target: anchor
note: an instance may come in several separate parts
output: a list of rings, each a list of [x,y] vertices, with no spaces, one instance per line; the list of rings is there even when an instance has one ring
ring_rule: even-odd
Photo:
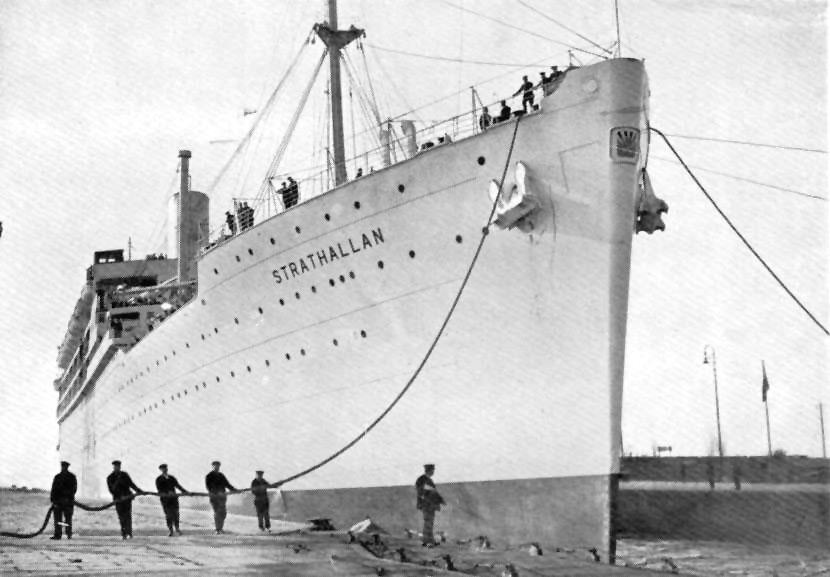
[[[489,186],[489,195],[492,202],[496,202],[496,208],[494,222],[500,229],[511,229],[515,227],[527,233],[532,232],[534,227],[531,217],[541,206],[539,196],[531,189],[528,179],[528,168],[523,162],[517,161],[515,171],[515,184],[509,188],[503,187],[499,195],[499,181],[492,179]]]

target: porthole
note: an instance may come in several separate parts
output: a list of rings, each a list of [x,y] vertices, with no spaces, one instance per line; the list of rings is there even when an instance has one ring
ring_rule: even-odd
[[[290,360],[291,358],[290,354],[288,353],[286,353],[285,356],[286,360]]]
[[[410,250],[409,253],[410,258],[414,258],[415,256],[415,252],[414,250]]]
[[[359,201],[355,201],[353,205],[356,210],[358,210],[361,208],[361,204]]]
[[[174,356],[176,356],[176,352],[174,349],[172,352],[173,357]]]
[[[215,326],[214,331],[217,335],[218,333],[218,328],[216,327]]]
[[[206,301],[205,299],[201,299],[201,303],[203,306],[206,305]]]
[[[247,372],[250,372],[248,373],[252,372],[252,370],[250,366],[246,366]]]
[[[202,387],[205,388],[207,387],[207,384],[204,380],[202,383]],[[198,384],[197,387],[198,389]]]
[[[333,279],[329,279],[329,282],[330,286],[334,287],[335,285],[335,280]]]
[[[160,361],[158,360],[156,360],[156,365],[159,366],[160,366]]]
[[[366,338],[367,334],[365,330],[361,330],[360,332],[360,336],[363,338]]]
[[[216,376],[215,378],[217,383],[219,383],[221,380],[219,376]]]
[[[205,341],[203,340],[205,340],[205,335],[203,334],[201,334],[201,340]]]
[[[338,346],[338,341],[337,339],[333,339],[332,342],[334,346]]]
[[[258,307],[258,310],[259,314],[263,314],[264,312],[262,307]]]
[[[382,260],[377,262],[377,265],[379,269],[383,269],[384,267],[384,263]]]
[[[285,303],[283,299],[281,297],[279,300],[280,305],[283,306],[284,306]]]
[[[461,235],[456,235],[455,239],[458,244],[462,243],[462,239],[463,240]]]
[[[272,236],[270,239],[270,243],[273,245],[275,245],[275,240]]]
[[[311,288],[312,293],[316,293],[317,291],[316,286],[312,285]]]
[[[301,228],[298,226],[296,226],[295,229],[296,233],[299,234],[301,233]]]
[[[399,184],[398,189],[399,192],[402,193],[405,191],[405,186],[403,184]]]
[[[189,342],[188,344],[186,341],[186,348],[190,348]]]
[[[265,363],[266,367],[270,367],[270,362],[267,358],[265,361]]]
[[[339,275],[339,279],[341,283],[345,283],[345,279],[344,275]]]
[[[236,255],[235,258],[238,263],[239,261],[240,263],[241,259],[239,255]]]
[[[183,391],[185,396],[186,394],[187,396],[188,392],[187,389],[186,389]]]
[[[234,371],[230,371],[230,375],[233,379],[235,377],[235,373]]]
[[[478,164],[483,166],[485,164],[486,160],[484,156],[479,156],[477,160]]]
[[[303,357],[304,355],[305,357],[306,353],[305,349],[301,349],[300,352]]]
[[[239,320],[236,316],[234,319],[235,324],[239,325],[237,324],[239,324]]]
[[[351,279],[355,279],[356,277],[355,273],[352,271],[349,272],[349,276]]]
[[[326,221],[330,221],[331,217],[329,213],[325,213],[327,214],[324,214],[324,218]]]
[[[300,294],[299,292],[295,292],[295,297],[298,301],[300,298]]]
[[[249,255],[252,256],[254,255],[252,254],[254,254],[252,249],[250,247],[248,250]]]
[[[165,362],[169,359],[168,358],[165,354],[163,357]]]
[[[215,268],[213,269],[215,274],[217,275],[219,274],[218,269]]]

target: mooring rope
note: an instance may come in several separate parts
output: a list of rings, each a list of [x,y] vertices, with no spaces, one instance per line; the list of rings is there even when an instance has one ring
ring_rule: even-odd
[[[428,361],[441,338],[445,329],[454,313],[475,266],[489,232],[489,228],[498,204],[513,152],[521,116],[516,120],[497,195],[494,199],[485,225],[482,229],[478,245],[459,288],[447,313],[438,331],[421,361],[403,388],[387,407],[357,436],[338,450],[314,465],[284,479],[270,484],[271,489],[312,473],[339,457],[358,443],[387,416],[409,390]],[[155,492],[141,492],[120,498],[99,506],[94,506],[75,501],[73,505],[90,512],[103,511],[120,502],[132,500],[139,496],[173,496],[174,494],[161,495]],[[54,507],[50,506],[43,524],[39,530],[33,533],[0,532],[0,536],[20,538],[32,538],[44,532]],[[187,492],[175,494],[177,497],[195,497],[210,496],[206,493]],[[235,494],[247,492],[250,488],[230,492]]]
[[[662,137],[666,144],[701,191],[706,197],[726,223],[764,268],[787,294],[801,309],[825,335],[830,335],[830,332],[806,306],[801,301],[776,273],[752,245],[743,235],[726,215],[682,158],[664,133],[650,126],[648,129]]]

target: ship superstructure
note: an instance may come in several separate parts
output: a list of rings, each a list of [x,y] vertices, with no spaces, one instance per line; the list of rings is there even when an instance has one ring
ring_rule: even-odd
[[[326,466],[281,488],[278,503],[289,518],[332,517],[340,525],[371,516],[383,527],[411,527],[417,520],[412,483],[426,461],[437,464],[436,478],[448,503],[439,516],[439,528],[459,537],[486,534],[516,543],[532,540],[556,545],[594,547],[613,558],[613,507],[619,463],[623,366],[631,241],[643,203],[643,170],[647,140],[648,83],[642,62],[621,58],[570,70],[543,98],[537,110],[422,148],[397,163],[350,181],[214,244],[205,239],[207,202],[189,189],[183,169],[179,206],[180,256],[200,252],[194,276],[186,258],[122,262],[120,252],[97,253],[61,351],[59,388],[60,453],[76,467],[84,496],[103,496],[110,460],[120,458],[140,485],[150,481],[159,462],[172,463],[185,486],[199,486],[211,460],[218,459],[232,481],[264,468],[271,478],[286,477],[323,459],[356,437],[397,395],[426,355],[458,292],[485,226],[491,230],[449,325],[415,383],[391,413],[356,446]]]

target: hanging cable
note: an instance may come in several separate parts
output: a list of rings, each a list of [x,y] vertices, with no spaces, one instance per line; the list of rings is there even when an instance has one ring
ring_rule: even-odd
[[[612,52],[588,38],[558,21],[522,0],[517,0],[519,4],[529,9],[560,27],[588,42],[595,47],[609,54],[612,54]]]
[[[690,135],[672,134],[666,134],[666,136],[683,139],[705,141],[726,143],[778,149],[827,154],[828,150],[811,148],[762,143],[747,141],[716,138]]]
[[[431,356],[442,336],[457,306],[469,280],[489,232],[489,228],[498,203],[501,198],[502,189],[513,152],[521,116],[516,121],[501,179],[499,183],[499,189],[491,208],[485,225],[482,229],[482,234],[475,252],[453,301],[437,333],[415,371],[399,393],[377,418],[372,421],[361,433],[337,451],[314,465],[278,482],[281,485],[305,476],[324,466],[337,458],[359,442],[387,416],[408,391],[417,378]]]
[[[830,335],[828,330],[806,307],[777,275],[743,235],[738,230],[721,209],[684,161],[668,139],[666,135],[652,127],[648,129],[661,136],[667,145],[689,175],[727,224],[756,258],[776,281],[793,300],[809,317],[826,335]]]
[[[825,201],[829,199],[823,196],[810,194],[796,190],[775,185],[735,175],[710,169],[689,165],[689,167],[699,171],[711,173],[736,180],[784,192],[805,197]],[[650,158],[674,164],[679,164],[677,161],[651,154]]]

